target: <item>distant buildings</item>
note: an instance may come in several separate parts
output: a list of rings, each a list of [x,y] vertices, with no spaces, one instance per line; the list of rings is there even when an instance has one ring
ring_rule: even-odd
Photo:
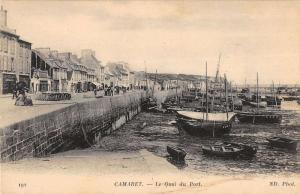
[[[97,59],[95,55],[95,51],[94,51],[90,49],[85,49],[81,51],[81,56],[80,60],[83,65],[89,68],[94,70],[95,72],[95,79],[92,80],[92,82],[104,83],[104,67],[101,63],[101,61]]]
[[[58,92],[61,91],[67,91],[67,73],[68,67],[66,63],[62,60],[58,58],[58,51],[51,51],[50,48],[39,48],[32,50],[32,64],[31,91],[35,93],[37,92],[54,91]]]
[[[111,81],[110,85],[116,86],[123,87],[131,89],[134,87],[135,78],[134,77],[134,72],[129,68],[129,64],[125,62],[108,62],[106,66],[106,75],[110,77]],[[114,77],[112,80],[111,77]]]
[[[172,89],[180,87],[188,87],[185,77],[178,80],[176,75],[165,75],[161,74],[160,77],[156,77],[156,74],[145,74],[145,72],[135,72],[130,68],[128,63],[122,61],[118,62],[109,62],[105,67],[100,60],[96,58],[96,54],[94,50],[90,49],[81,50],[81,55],[80,57],[70,52],[61,52],[47,48],[39,48],[31,49],[31,43],[21,39],[19,35],[16,34],[16,30],[8,29],[7,22],[7,11],[1,7],[0,14],[0,94],[12,93],[16,86],[17,82],[24,82],[32,93],[43,92],[82,92],[94,90],[96,88],[114,87],[116,86],[128,89],[153,89],[157,88],[158,90],[165,89]],[[196,87],[190,83],[190,87]]]
[[[12,93],[14,89],[17,82],[24,82],[29,89],[30,85],[31,63],[31,43],[24,40],[20,38],[20,36],[16,34],[16,30],[8,28],[7,23],[7,12],[1,5],[0,16],[0,94]]]

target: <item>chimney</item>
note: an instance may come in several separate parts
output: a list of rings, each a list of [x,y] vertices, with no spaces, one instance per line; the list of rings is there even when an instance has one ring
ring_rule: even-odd
[[[4,11],[3,6],[1,6],[0,15],[0,26],[5,27],[7,27],[7,10],[5,10]]]
[[[50,52],[50,48],[48,47],[46,48],[36,48],[34,49],[46,56],[49,57]]]
[[[52,50],[54,51],[50,51],[51,55],[56,58],[58,58],[58,51],[56,50]]]
[[[81,51],[81,55],[82,57],[93,56],[95,57],[95,51],[94,51],[90,49],[84,49]]]
[[[63,59],[70,59],[71,57],[71,53],[69,52],[65,52],[63,53],[59,53],[57,54],[58,58]]]

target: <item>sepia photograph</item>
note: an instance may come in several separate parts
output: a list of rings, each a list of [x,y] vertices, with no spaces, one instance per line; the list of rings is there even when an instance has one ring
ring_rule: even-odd
[[[300,187],[300,1],[266,0],[199,0],[122,0],[0,0],[0,149],[1,153],[0,172],[0,194],[120,194],[124,193],[167,194],[299,194]]]

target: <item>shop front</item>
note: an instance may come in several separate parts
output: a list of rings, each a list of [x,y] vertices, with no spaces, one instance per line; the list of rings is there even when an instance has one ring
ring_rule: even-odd
[[[40,85],[38,86],[40,86],[39,90],[40,92],[44,92],[48,91],[48,81],[40,80]]]
[[[30,88],[30,79],[29,75],[19,75],[19,82],[24,82],[25,83],[27,88]]]
[[[52,88],[53,86],[52,91],[57,92],[59,92],[59,80],[54,80],[53,83]]]
[[[14,74],[7,74],[3,73],[2,76],[2,94],[14,93],[13,92],[14,88],[15,90],[16,82],[16,75]]]

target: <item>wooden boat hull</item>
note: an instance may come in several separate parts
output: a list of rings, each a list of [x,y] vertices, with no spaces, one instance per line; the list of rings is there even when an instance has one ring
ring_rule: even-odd
[[[267,142],[268,140],[269,142],[272,147],[276,147],[288,149],[294,151],[297,149],[298,143],[297,141],[292,140],[289,142],[282,141],[276,140],[272,138],[267,138]]]
[[[191,120],[182,118],[178,118],[177,121],[178,126],[179,128],[184,130],[191,135],[198,136],[220,136],[226,134],[230,132],[232,126],[231,122],[211,122],[205,121]]]
[[[278,114],[269,114],[271,115],[266,114],[262,114],[251,112],[244,112],[240,113],[237,113],[237,117],[240,122],[251,123],[281,123],[282,117],[282,115]]]
[[[225,142],[224,143],[225,145],[229,145],[236,148],[241,149],[240,155],[245,156],[250,156],[250,157],[255,155],[257,153],[257,149],[258,148],[247,145],[239,143]]]
[[[241,152],[241,150],[240,149],[236,149],[233,151],[223,151],[220,149],[216,149],[216,147],[212,146],[203,146],[202,149],[204,155],[214,156],[218,157],[231,158],[235,158],[239,156]],[[212,147],[215,149],[214,151],[212,148]]]
[[[228,122],[224,117],[223,119],[224,115],[226,118],[226,113],[218,113],[216,114],[212,113],[208,113],[208,118],[209,116],[210,120],[203,119],[202,117],[203,113],[196,112],[190,111],[178,111],[177,114],[177,125],[180,131],[182,129],[184,130],[191,135],[196,136],[213,136],[211,137],[220,136],[230,132],[232,126],[232,122],[234,118],[235,113],[228,113]]]
[[[167,151],[171,157],[177,160],[184,160],[185,156],[186,156],[186,152],[183,150],[179,148],[175,147],[167,146]]]

